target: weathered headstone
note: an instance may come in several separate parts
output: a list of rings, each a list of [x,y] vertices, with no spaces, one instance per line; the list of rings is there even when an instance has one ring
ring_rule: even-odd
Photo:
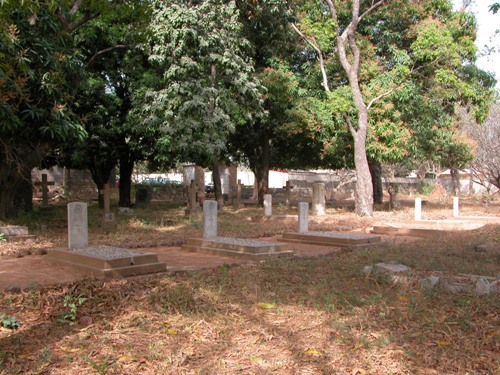
[[[150,188],[146,187],[141,187],[136,190],[136,194],[135,207],[140,208],[145,208],[149,207],[152,196],[152,192]]]
[[[195,180],[193,179],[190,184],[189,189],[189,200],[187,206],[187,208],[185,212],[187,216],[192,215],[196,215],[198,212],[199,205],[197,201],[197,195],[198,187]]]
[[[233,204],[234,208],[235,209],[237,210],[243,207],[243,205],[241,201],[242,186],[243,186],[240,179],[239,178],[237,184],[236,199]]]
[[[290,206],[291,198],[291,189],[293,189],[293,187],[290,182],[289,180],[286,181],[285,190],[285,204],[287,207]]]
[[[453,217],[459,217],[459,198],[457,197],[453,197]]]
[[[217,237],[217,226],[218,210],[218,206],[217,201],[211,200],[207,200],[203,202],[203,217],[204,221],[203,226],[203,238],[210,238]]]
[[[80,248],[84,248],[88,246],[88,227],[87,204],[82,202],[72,202],[67,204],[68,216],[68,245],[69,249]]]
[[[309,209],[309,203],[307,202],[299,202],[298,207],[298,232],[300,233],[304,233],[308,232],[308,225],[309,213],[308,215]]]
[[[325,215],[326,211],[325,210],[326,203],[325,198],[325,184],[322,182],[317,182],[313,184],[312,203],[312,211],[313,215],[315,215],[320,216]]]
[[[272,195],[270,194],[265,194],[264,197],[264,216],[268,217],[271,216],[272,216]]]
[[[418,221],[422,220],[422,200],[420,197],[416,197],[418,198],[415,198],[415,215],[414,217],[416,221]]]
[[[114,215],[111,211],[111,205],[110,200],[111,202],[111,194],[110,187],[108,183],[107,183],[105,184],[104,185],[103,193],[104,199],[104,214],[103,221],[106,222],[110,222],[114,221]]]
[[[47,174],[42,174],[42,181],[40,182],[35,182],[35,186],[41,186],[42,194],[42,204],[45,206],[49,205],[48,204],[48,186],[50,185],[54,185],[54,181],[48,181],[47,178]]]

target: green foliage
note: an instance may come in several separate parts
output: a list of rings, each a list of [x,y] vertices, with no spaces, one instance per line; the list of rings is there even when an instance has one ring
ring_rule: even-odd
[[[418,193],[424,195],[428,195],[432,192],[434,188],[434,184],[430,183],[423,182],[423,183],[419,185],[418,189]]]
[[[252,61],[247,58],[249,44],[242,34],[242,26],[238,19],[239,15],[234,3],[227,3],[217,0],[207,0],[196,3],[189,3],[178,1],[168,4],[161,1],[153,2],[153,13],[150,42],[152,46],[150,59],[163,71],[162,87],[146,94],[143,110],[147,116],[145,122],[161,125],[163,138],[178,154],[201,163],[214,155],[220,154],[226,148],[226,139],[240,123],[254,121],[263,116],[261,96],[262,89],[258,81],[254,79]]]
[[[62,322],[69,322],[70,326],[75,324],[79,307],[83,305],[88,298],[84,295],[80,295],[76,297],[71,295],[67,295],[64,299],[63,306],[69,308],[69,311],[62,314],[61,319]]]
[[[2,313],[1,315],[0,313],[0,324],[2,327],[14,330],[19,328],[21,324],[19,322],[14,316],[7,315]]]
[[[117,365],[117,363],[116,362],[111,360],[107,357],[102,360],[103,361],[97,362],[96,362],[89,357],[86,356],[85,359],[99,375],[105,375],[112,367]]]

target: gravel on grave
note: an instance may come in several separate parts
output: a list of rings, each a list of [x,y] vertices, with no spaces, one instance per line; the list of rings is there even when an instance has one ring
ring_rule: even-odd
[[[379,236],[371,235],[367,235],[350,233],[332,232],[305,232],[304,235],[310,235],[315,236],[332,238],[347,239],[370,239]]]
[[[116,247],[104,245],[94,245],[85,248],[73,249],[69,249],[68,252],[110,260],[113,259],[124,258],[138,256],[143,255],[144,253],[123,248]]]
[[[220,237],[213,237],[209,238],[203,238],[203,240],[213,241],[216,242],[229,244],[244,245],[249,247],[272,246],[276,245],[278,243],[274,242],[271,242],[258,240],[238,238]]]

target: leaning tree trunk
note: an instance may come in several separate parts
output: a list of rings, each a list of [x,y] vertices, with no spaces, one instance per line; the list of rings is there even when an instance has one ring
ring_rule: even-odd
[[[119,173],[120,173],[119,180],[119,207],[131,207],[131,182],[134,164],[134,160],[128,155],[120,158]]]
[[[218,208],[221,209],[224,207],[224,198],[222,192],[222,185],[219,167],[219,162],[218,158],[213,158],[212,165],[213,172],[212,170],[214,184],[214,188],[215,198],[218,203]]]
[[[379,204],[383,204],[383,192],[382,169],[382,164],[378,161],[369,161],[369,168],[371,176],[372,181],[373,193],[373,199],[374,203]]]
[[[355,198],[355,212],[360,216],[373,216],[373,190],[370,172],[366,155],[366,131],[364,135],[358,130],[354,136],[354,157],[356,173]]]

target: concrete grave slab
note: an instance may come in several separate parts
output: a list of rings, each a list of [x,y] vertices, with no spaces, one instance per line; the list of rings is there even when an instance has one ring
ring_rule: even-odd
[[[48,251],[47,255],[47,259],[53,261],[70,265],[82,271],[87,274],[95,277],[108,279],[118,277],[124,277],[166,271],[166,263],[158,262],[158,254],[133,251],[127,249],[102,245],[97,245],[84,248],[72,249],[53,249]]]
[[[30,235],[28,231],[28,227],[24,226],[2,226],[4,227],[0,227],[0,234],[4,235],[6,240],[10,242],[15,241],[21,241],[27,239],[33,238],[37,237],[34,235]]]
[[[293,251],[288,251],[286,243],[273,242],[257,240],[235,238],[219,237],[213,237],[211,238],[198,238],[188,239],[186,244],[182,246],[182,250],[229,257],[240,259],[256,260],[277,257],[283,257],[295,255]]]
[[[400,235],[416,237],[437,237],[449,232],[465,230],[472,230],[480,228],[485,225],[483,223],[462,221],[458,220],[426,220],[424,221],[415,221],[411,223],[399,223],[401,224],[386,223],[374,225],[372,233],[376,234],[395,235]]]
[[[285,233],[282,237],[282,241],[294,243],[299,243],[316,245],[338,247],[361,247],[373,245],[381,242],[381,237],[379,236],[367,234],[360,234],[341,232],[309,232],[305,233]]]

